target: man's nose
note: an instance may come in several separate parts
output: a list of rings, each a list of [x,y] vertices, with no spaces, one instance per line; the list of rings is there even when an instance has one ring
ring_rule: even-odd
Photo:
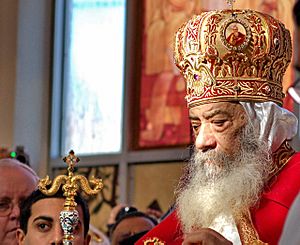
[[[61,240],[57,241],[54,241],[50,244],[53,245],[63,245],[63,241]]]
[[[203,152],[207,151],[208,150],[215,149],[217,145],[217,142],[214,134],[211,128],[211,125],[209,124],[202,124],[198,134],[195,141],[195,147]]]
[[[13,205],[11,210],[10,217],[12,219],[18,219],[20,215],[20,210],[19,205],[15,204],[17,205]]]
[[[62,245],[63,243],[63,232],[61,228],[60,224],[57,224],[54,228],[54,230],[52,236],[52,240],[51,245]]]

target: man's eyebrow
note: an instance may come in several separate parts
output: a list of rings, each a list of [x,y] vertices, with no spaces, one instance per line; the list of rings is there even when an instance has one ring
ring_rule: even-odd
[[[36,217],[33,221],[34,222],[37,220],[41,220],[39,219],[51,222],[53,222],[53,218],[52,218],[48,216],[40,216]]]
[[[216,110],[208,112],[203,113],[204,118],[207,119],[214,117],[214,116],[219,114],[222,115],[230,116],[230,112],[229,114],[227,111],[219,109],[216,109]],[[192,120],[199,120],[199,117],[197,116],[189,115],[189,119]]]
[[[3,201],[11,201],[11,198],[7,196],[2,196],[1,198],[0,196],[0,200]]]
[[[196,116],[193,116],[189,115],[189,119],[192,120],[197,120],[200,119]]]
[[[219,114],[222,115],[230,116],[230,112],[229,114],[227,111],[219,109],[216,109],[216,110],[209,112],[207,112],[203,113],[203,115],[205,119],[209,119]]]

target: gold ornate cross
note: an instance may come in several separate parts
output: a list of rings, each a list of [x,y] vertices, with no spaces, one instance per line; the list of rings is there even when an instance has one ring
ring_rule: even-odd
[[[74,175],[74,167],[80,160],[74,153],[71,149],[68,156],[63,159],[68,166],[68,175],[60,175],[55,178],[52,182],[48,176],[40,180],[38,187],[43,194],[50,196],[55,195],[62,187],[62,190],[66,199],[64,203],[64,208],[60,214],[60,220],[62,228],[64,233],[63,245],[70,245],[74,239],[73,231],[76,227],[78,223],[79,217],[76,207],[75,197],[81,188],[87,195],[94,195],[101,191],[103,187],[102,179],[97,179],[93,177],[88,181],[85,176],[81,175]]]
[[[73,150],[72,150],[70,151],[68,156],[63,158],[63,161],[67,163],[68,166],[73,168],[75,164],[79,162],[81,160],[76,156],[75,155]]]

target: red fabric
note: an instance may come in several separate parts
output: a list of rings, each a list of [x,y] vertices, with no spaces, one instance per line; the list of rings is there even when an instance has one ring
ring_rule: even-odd
[[[252,217],[253,223],[262,241],[267,242],[271,245],[274,244],[278,244],[279,239],[282,232],[284,222],[288,211],[293,201],[299,192],[300,188],[300,153],[296,153],[291,159],[276,178],[274,178],[273,182],[270,186],[269,190],[265,190],[265,193],[263,194],[261,202],[258,209],[252,209]]]
[[[253,208],[251,212],[253,223],[259,235],[260,240],[271,245],[277,245],[279,240],[287,213],[293,201],[299,192],[300,188],[300,153],[295,154],[281,171],[272,181],[269,187],[265,191],[262,196],[261,202],[257,208]],[[156,238],[168,245],[178,245],[182,244],[183,234],[180,227],[180,223],[177,218],[176,211],[173,211],[169,216],[135,243],[137,245],[143,245],[147,239]]]
[[[283,101],[283,107],[288,110],[292,112],[296,111],[294,109],[294,101],[293,99],[287,91],[286,96]]]
[[[160,224],[155,227],[135,243],[137,245],[144,245],[144,241],[145,241],[149,239],[158,238],[158,239],[166,244],[175,245],[181,245],[183,241],[182,238],[183,235],[181,229],[180,223],[177,218],[176,211],[173,211],[170,215],[163,220]],[[147,244],[152,245],[151,243],[147,243]]]

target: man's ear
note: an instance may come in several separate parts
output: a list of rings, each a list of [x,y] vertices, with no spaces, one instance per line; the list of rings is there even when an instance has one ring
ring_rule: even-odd
[[[91,235],[89,234],[87,234],[85,241],[85,245],[89,245],[91,240]]]
[[[241,123],[244,125],[248,122],[249,119],[247,114],[244,109],[240,114],[240,117],[239,115]]]
[[[26,236],[23,230],[19,228],[16,230],[16,236],[18,244],[18,245],[22,245],[24,244],[25,236]]]

